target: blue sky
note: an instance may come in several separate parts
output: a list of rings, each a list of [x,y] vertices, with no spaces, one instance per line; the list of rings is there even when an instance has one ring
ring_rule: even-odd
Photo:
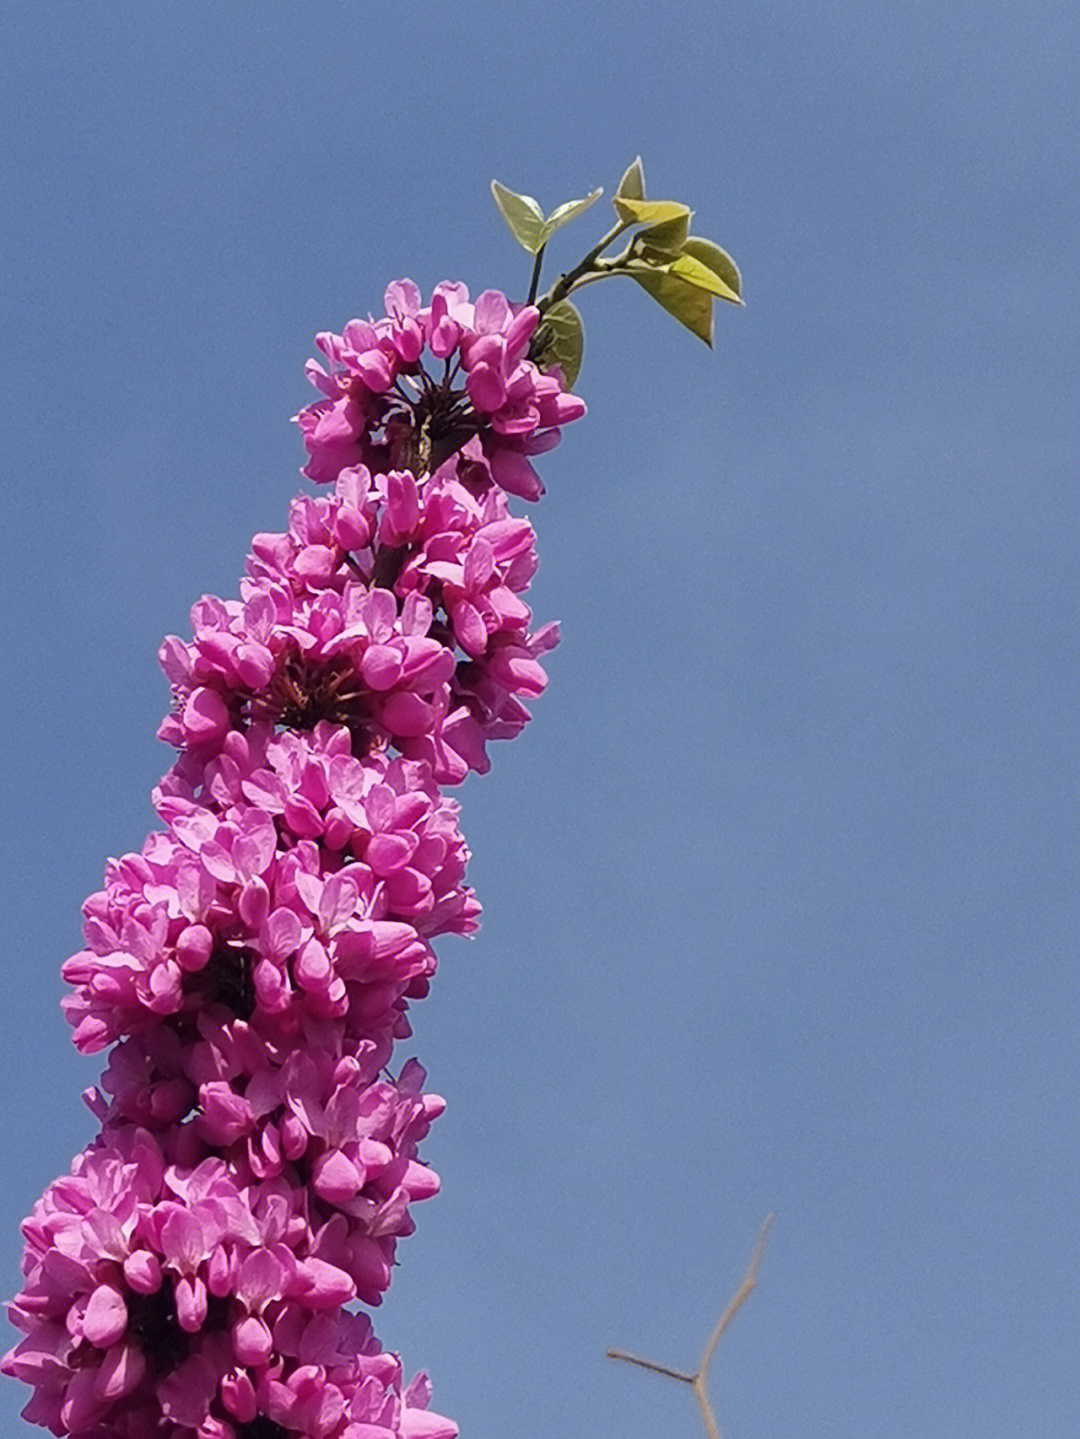
[[[17,1222],[93,1129],[77,1098],[97,1070],[70,1049],[58,1010],[60,961],[78,945],[79,905],[110,855],[137,846],[150,822],[147,793],[169,759],[152,734],[167,698],[153,651],[202,591],[232,594],[250,533],[281,527],[301,457],[288,418],[307,398],[302,372],[312,333],[376,307],[396,275],[525,291],[528,270],[486,195],[492,175],[551,204],[616,178],[640,151],[652,193],[686,200],[743,267],[747,310],[720,313],[713,356],[628,285],[589,290],[583,391],[592,412],[546,460],[535,612],[565,628],[534,723],[462,797],[485,928],[474,944],[449,941],[412,1045],[450,1105],[427,1147],[445,1188],[419,1219],[377,1326],[471,1436],[696,1434],[689,1395],[602,1359],[611,1344],[689,1366],[742,1268],[763,1214],[778,1211],[760,1288],[714,1365],[714,1393],[726,1438],[987,1439],[1076,1432],[1080,1411],[1078,819],[1078,302],[1080,19],[1072,3],[704,3],[600,3],[104,5],[40,2],[7,18],[3,246],[8,764],[3,785],[6,1164],[0,1177],[7,1293],[16,1288]],[[555,258],[570,262],[594,233],[590,214]],[[12,1433],[23,1395],[5,1382],[0,1407]]]

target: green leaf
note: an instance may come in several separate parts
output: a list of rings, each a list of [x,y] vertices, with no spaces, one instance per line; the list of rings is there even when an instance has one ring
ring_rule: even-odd
[[[632,278],[672,316],[711,347],[713,342],[712,297],[707,291],[670,274],[655,270],[631,270]]]
[[[616,191],[616,195],[623,198],[634,200],[643,200],[645,195],[643,170],[641,158],[639,155],[627,169],[622,178]]]
[[[581,317],[575,306],[569,300],[561,300],[544,313],[541,327],[547,331],[547,338],[539,355],[532,356],[541,369],[559,365],[563,372],[566,388],[572,388],[580,370],[583,355],[584,335]]]
[[[714,243],[701,237],[689,236],[683,247],[684,252],[704,264],[723,280],[741,301],[741,275],[735,263],[723,249]]]
[[[639,232],[635,239],[635,245],[641,245],[664,253],[675,253],[681,250],[688,236],[689,212],[686,214],[647,228]]]
[[[596,188],[583,198],[566,202],[560,205],[546,218],[543,228],[545,243],[556,230],[588,209],[603,193],[601,188]]]
[[[620,218],[631,223],[659,224],[684,217],[688,219],[691,213],[690,208],[677,202],[667,201],[653,201],[630,199],[616,195],[613,199],[613,205]]]
[[[535,199],[527,195],[519,195],[493,180],[491,184],[491,192],[503,218],[515,239],[529,253],[536,254],[545,242],[545,222],[543,213]]]
[[[661,268],[714,295],[731,303],[742,304],[741,298],[735,289],[706,264],[693,256],[684,252],[670,258]]]

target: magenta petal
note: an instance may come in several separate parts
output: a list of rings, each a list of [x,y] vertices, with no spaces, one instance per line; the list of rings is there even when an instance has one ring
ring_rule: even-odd
[[[543,485],[529,461],[520,451],[500,447],[490,456],[491,476],[499,486],[510,493],[529,500],[537,500],[544,492]]]
[[[375,691],[386,691],[393,687],[401,678],[402,670],[402,656],[398,648],[382,645],[372,645],[365,651],[361,664],[361,672],[366,683]]]
[[[337,1205],[343,1204],[354,1198],[361,1185],[361,1177],[355,1165],[339,1150],[334,1149],[321,1156],[313,1169],[312,1186],[318,1195],[329,1203]]]
[[[451,319],[444,317],[432,328],[429,340],[429,345],[432,352],[437,358],[446,358],[451,354],[458,343],[461,334],[460,327]]]
[[[252,1252],[241,1265],[236,1288],[237,1295],[249,1309],[260,1310],[272,1300],[281,1297],[286,1279],[285,1269],[277,1258],[263,1247]]]
[[[96,1347],[106,1349],[112,1346],[126,1330],[128,1317],[126,1305],[120,1292],[108,1285],[100,1285],[90,1296],[83,1319],[83,1332],[87,1340]]]
[[[196,1430],[208,1415],[209,1407],[217,1388],[218,1374],[210,1360],[202,1355],[195,1355],[181,1363],[156,1384],[156,1392],[164,1414],[175,1423]]]
[[[496,290],[486,290],[479,295],[475,303],[474,320],[476,330],[481,334],[504,331],[511,320],[511,313],[509,304],[504,294]]]
[[[498,410],[506,400],[506,387],[499,372],[486,364],[481,363],[469,373],[466,383],[466,389],[475,408],[482,413],[488,413]]]
[[[215,691],[202,686],[192,692],[185,705],[183,713],[183,726],[190,742],[197,744],[206,744],[218,739],[228,731],[230,722],[228,709],[220,695]]]
[[[298,919],[292,910],[282,907],[271,912],[266,927],[269,954],[276,959],[284,959],[294,952],[301,940],[302,932]]]
[[[419,1201],[433,1196],[439,1192],[440,1182],[438,1175],[431,1169],[415,1161],[409,1161],[403,1183],[410,1199]]]
[[[101,1412],[101,1402],[95,1392],[96,1369],[88,1368],[76,1372],[68,1384],[60,1415],[65,1429],[57,1432],[78,1432]]]
[[[470,547],[464,566],[464,584],[468,590],[473,591],[485,586],[493,575],[495,567],[495,555],[491,544],[481,536],[477,536]]]
[[[400,1431],[404,1439],[453,1439],[458,1433],[458,1427],[453,1421],[427,1410],[404,1407],[401,1414]]]
[[[367,388],[376,394],[388,390],[393,382],[393,374],[387,358],[378,350],[369,350],[357,356],[354,362],[357,370]]]
[[[486,647],[488,637],[487,630],[479,611],[469,601],[463,601],[453,608],[452,615],[454,633],[463,650],[474,658],[482,655]]]
[[[501,336],[492,334],[476,338],[469,343],[465,361],[468,368],[473,369],[481,365],[490,367],[500,373],[504,371],[505,345]]]
[[[336,1308],[356,1297],[356,1286],[351,1277],[343,1270],[320,1259],[311,1258],[298,1266],[298,1278],[303,1286],[301,1296],[304,1303],[310,1308],[319,1310]]]
[[[397,736],[417,736],[425,733],[431,726],[433,715],[431,706],[423,701],[418,694],[408,692],[399,692],[392,695],[382,706],[381,717],[385,727]]]
[[[104,1356],[95,1381],[95,1392],[102,1399],[114,1401],[123,1397],[137,1387],[146,1372],[146,1361],[141,1350],[134,1344],[115,1345]]]
[[[312,939],[303,948],[296,963],[296,978],[306,990],[318,990],[324,987],[331,973],[331,968],[327,951],[319,941]]]
[[[204,925],[192,925],[183,931],[177,941],[176,948],[177,960],[183,970],[191,972],[202,970],[208,961],[213,947],[213,935]]]
[[[379,876],[387,876],[399,869],[409,861],[415,849],[415,839],[402,834],[376,834],[371,838],[364,855],[365,861]]]
[[[240,1364],[260,1366],[265,1364],[270,1355],[273,1345],[271,1335],[265,1323],[257,1316],[249,1316],[238,1323],[233,1330],[233,1349]]]
[[[523,694],[529,697],[538,697],[547,686],[547,676],[541,665],[525,650],[514,647],[496,651],[489,660],[490,673],[496,681],[515,693]]]
[[[506,330],[505,339],[508,364],[515,364],[526,351],[529,341],[539,322],[540,312],[536,306],[524,306],[517,314]]]
[[[421,305],[421,297],[419,289],[411,279],[404,278],[390,282],[384,293],[384,303],[388,313],[398,319],[415,316]]]
[[[255,1388],[247,1372],[241,1371],[227,1375],[222,1379],[220,1387],[222,1403],[231,1416],[243,1425],[250,1424],[257,1415],[257,1406]]]
[[[137,1250],[124,1260],[124,1277],[129,1287],[139,1294],[154,1294],[160,1287],[162,1280],[162,1269],[158,1257],[146,1250]]]
[[[319,416],[311,438],[321,446],[340,444],[354,440],[362,424],[362,410],[351,397],[343,397],[325,409]]]
[[[190,1279],[182,1278],[175,1285],[175,1301],[178,1321],[181,1328],[188,1333],[197,1332],[205,1322],[207,1311],[207,1294],[203,1281],[198,1278]]]

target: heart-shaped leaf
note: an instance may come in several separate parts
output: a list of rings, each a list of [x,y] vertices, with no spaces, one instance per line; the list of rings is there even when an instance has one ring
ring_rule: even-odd
[[[557,365],[562,369],[567,390],[572,388],[580,370],[583,353],[584,335],[581,317],[575,306],[567,300],[561,300],[544,313],[541,328],[544,332],[543,348],[532,357],[542,369]]]
[[[493,179],[491,186],[493,198],[514,238],[529,253],[536,254],[545,242],[545,219],[542,211],[533,197],[515,193]]]

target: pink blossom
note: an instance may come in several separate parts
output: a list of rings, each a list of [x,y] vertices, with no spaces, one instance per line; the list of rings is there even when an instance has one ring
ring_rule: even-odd
[[[526,356],[540,315],[533,306],[512,306],[500,292],[487,290],[471,304],[466,286],[445,282],[437,286],[425,308],[412,281],[397,281],[386,292],[387,317],[371,322],[350,321],[341,334],[321,333],[315,343],[329,362],[329,370],[312,360],[307,376],[324,397],[296,416],[310,458],[304,473],[318,483],[334,482],[344,469],[366,464],[391,470],[418,447],[429,446],[433,469],[474,441],[477,448],[467,461],[475,474],[479,465],[490,482],[526,499],[537,499],[543,488],[527,457],[557,444],[560,427],[584,415],[584,402],[564,391],[558,372],[543,373]],[[433,376],[423,364],[423,348],[442,366]]]
[[[376,1273],[344,1216],[312,1229],[303,1190],[283,1173],[270,1183],[238,1183],[223,1160],[209,1156],[193,1167],[170,1163],[164,1150],[144,1130],[113,1126],[75,1161],[71,1175],[49,1187],[25,1225],[24,1288],[11,1305],[11,1318],[27,1337],[3,1359],[3,1370],[35,1385],[37,1407],[64,1433],[110,1422],[117,1404],[145,1405],[155,1395],[165,1416],[182,1427],[200,1424],[220,1391],[234,1409],[249,1404],[250,1394],[239,1373],[247,1370],[254,1391],[284,1372],[274,1354],[297,1357],[307,1345],[327,1357],[335,1331],[331,1322],[358,1288],[345,1265]],[[400,1179],[382,1178],[381,1194],[409,1181],[414,1161],[389,1151],[427,1124],[431,1107],[413,1094],[418,1080],[411,1075],[398,1099],[389,1086],[379,1086],[343,1131],[332,1093],[324,1106],[310,1092],[307,1105],[320,1108],[318,1126],[357,1162]],[[293,1386],[292,1396],[264,1388],[262,1411],[302,1433],[313,1421],[307,1406],[327,1375],[314,1388]],[[338,1418],[347,1413],[357,1382],[354,1366]],[[329,1321],[308,1334],[303,1315],[326,1315]],[[370,1329],[347,1315],[346,1330],[370,1336]],[[366,1133],[358,1138],[358,1113],[366,1114]]]
[[[418,1156],[418,1147],[444,1106],[440,1096],[422,1093],[423,1070],[414,1060],[406,1064],[397,1083],[378,1077],[386,1052],[367,1042],[353,1052],[353,1043],[341,1032],[333,1049],[269,1044],[241,1020],[222,1025],[203,1015],[200,1041],[181,1052],[190,1121],[183,1131],[189,1164],[201,1154],[222,1156],[232,1181],[248,1185],[283,1177],[290,1187],[309,1189],[307,1216],[313,1228],[312,1253],[322,1253],[351,1275],[364,1302],[377,1303],[389,1280],[395,1240],[413,1231],[409,1205],[437,1194],[440,1181]],[[92,1105],[106,1127],[125,1127],[127,1113],[140,1107],[118,1083],[116,1069],[122,1054],[125,1068],[157,1088],[158,1075],[150,1052],[153,1033],[126,1041],[115,1053]],[[170,1228],[159,1235],[159,1248],[171,1243],[170,1257],[192,1253],[191,1273],[198,1271],[204,1234],[171,1213]],[[197,1287],[182,1292],[183,1302],[202,1303]],[[156,1135],[176,1120],[172,1116],[155,1126]],[[174,1082],[171,1052],[167,1082]],[[190,1148],[196,1136],[202,1148]],[[106,1095],[119,1090],[111,1104]]]
[[[202,764],[212,762],[234,732],[260,720],[304,731],[325,720],[348,728],[353,753],[360,756],[388,745],[427,753],[439,783],[457,782],[474,762],[484,768],[483,741],[497,732],[477,698],[475,677],[461,684],[463,669],[486,676],[514,701],[515,716],[528,717],[521,703],[543,688],[543,671],[505,665],[507,646],[530,647],[528,608],[520,598],[536,567],[532,526],[509,515],[501,490],[457,482],[447,465],[422,485],[405,470],[372,475],[360,468],[340,476],[332,499],[294,501],[287,534],[258,536],[237,601],[206,596],[192,608],[193,641],[168,637],[159,655],[173,688],[174,705],[158,733]]]
[[[539,312],[487,290],[473,303],[464,285],[439,284],[426,306],[409,280],[388,287],[385,316],[316,338],[330,368],[312,362],[307,373],[324,397],[298,415],[311,478],[333,489],[292,500],[286,532],[255,534],[236,598],[202,597],[191,609],[191,639],[167,636],[158,656],[172,688],[172,706],[158,733],[180,752],[152,796],[162,828],[106,867],[103,886],[83,904],[83,948],[64,962],[65,1012],[81,1052],[110,1051],[99,1083],[84,1094],[101,1132],[24,1221],[23,1287],[9,1310],[23,1337],[0,1367],[33,1387],[25,1418],[74,1439],[454,1439],[456,1426],[430,1410],[425,1376],[402,1388],[400,1361],[378,1348],[367,1319],[342,1306],[379,1303],[390,1282],[398,1241],[413,1231],[412,1205],[436,1194],[440,1182],[418,1151],[443,1104],[412,1059],[391,1079],[394,1044],[410,1035],[409,1004],[426,996],[436,966],[433,939],[476,930],[480,907],[464,879],[469,858],[456,805],[441,789],[488,768],[487,741],[517,735],[548,680],[540,659],[559,639],[556,625],[536,628],[523,597],[537,566],[533,526],[509,512],[507,493],[534,499],[543,491],[531,463],[585,407],[529,358]]]
[[[179,775],[157,798],[168,829],[148,838],[141,853],[110,863],[104,888],[83,907],[86,948],[64,963],[63,974],[76,990],[63,1004],[79,1048],[91,1053],[117,1038],[217,1006],[244,1020],[256,1014],[267,1033],[294,1032],[304,1012],[327,1018],[354,1012],[359,1036],[395,1031],[400,1000],[422,992],[436,965],[429,939],[445,932],[467,934],[475,930],[478,906],[463,881],[468,854],[459,830],[457,803],[439,794],[426,764],[376,755],[360,762],[348,753],[348,734],[325,727],[312,736],[280,735],[265,727],[237,740],[200,784],[202,798],[218,797],[214,808],[185,796]],[[157,1096],[156,1104],[178,1103],[180,1091]]]

